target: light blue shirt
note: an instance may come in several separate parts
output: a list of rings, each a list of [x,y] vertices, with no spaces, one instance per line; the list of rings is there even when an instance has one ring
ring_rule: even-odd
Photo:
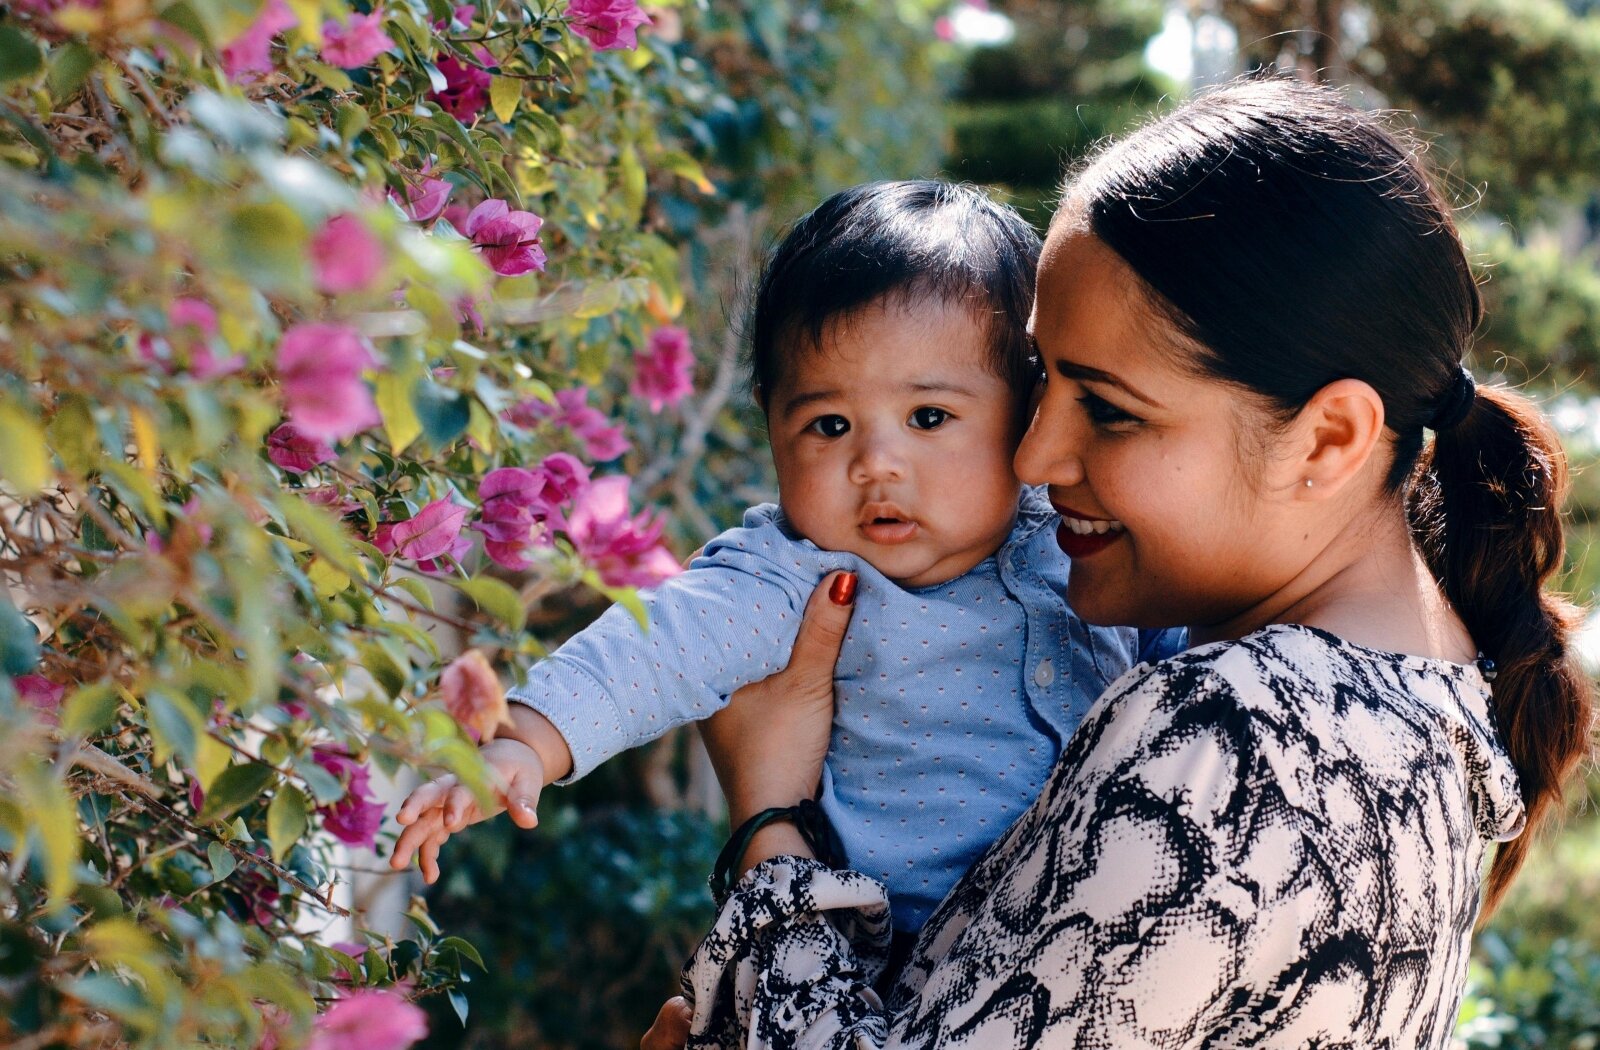
[[[743,525],[713,539],[686,572],[640,595],[649,616],[647,633],[618,605],[533,668],[511,697],[548,717],[573,751],[572,781],[615,754],[652,740],[676,725],[711,716],[736,689],[785,667],[805,605],[820,579],[837,569],[859,573],[856,603],[836,671],[836,713],[819,799],[845,847],[850,867],[882,879],[889,889],[896,929],[916,931],[973,861],[1036,799],[1064,744],[1104,688],[1138,662],[1163,658],[1183,649],[1182,633],[1087,626],[1064,603],[1069,563],[1054,539],[1059,519],[1039,490],[1025,490],[1011,535],[996,553],[957,579],[925,588],[903,589],[855,555],[822,550],[793,534],[779,508],[769,503],[747,511]]]

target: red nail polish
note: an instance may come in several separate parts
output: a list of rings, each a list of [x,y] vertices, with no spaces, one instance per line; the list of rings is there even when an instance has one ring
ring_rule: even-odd
[[[850,605],[854,599],[858,580],[856,574],[852,572],[845,572],[835,577],[829,589],[829,598],[835,605],[842,606]]]

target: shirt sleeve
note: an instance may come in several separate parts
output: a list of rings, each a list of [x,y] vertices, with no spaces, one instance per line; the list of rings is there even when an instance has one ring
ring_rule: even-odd
[[[823,571],[800,560],[783,561],[725,544],[696,559],[685,572],[640,595],[648,620],[645,628],[618,604],[531,669],[526,683],[509,691],[508,700],[528,706],[548,718],[566,740],[574,759],[571,773],[559,783],[575,781],[610,757],[658,737],[674,726],[711,716],[741,686],[763,679],[786,665],[803,609]]]
[[[1246,1019],[1260,983],[1250,969],[1297,952],[1308,913],[1295,883],[1252,882],[1249,857],[1231,851],[1265,837],[1276,848],[1315,856],[1306,840],[1340,832],[1315,826],[1264,784],[1250,761],[1251,741],[1277,731],[1243,707],[1214,675],[1170,673],[1163,664],[1100,703],[1073,739],[1040,799],[974,866],[930,919],[886,1009],[871,991],[874,923],[882,906],[882,887],[852,872],[849,880],[798,858],[775,858],[752,870],[719,913],[714,951],[703,944],[686,968],[685,990],[696,997],[693,1046],[851,1050],[1061,1046],[1195,1048],[1211,1045],[1252,1045]]]

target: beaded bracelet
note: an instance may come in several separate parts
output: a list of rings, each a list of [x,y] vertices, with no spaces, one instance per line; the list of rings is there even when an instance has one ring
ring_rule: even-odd
[[[735,867],[748,848],[756,833],[767,825],[786,820],[793,822],[801,837],[819,860],[831,868],[840,868],[845,862],[842,845],[821,807],[814,800],[806,799],[791,807],[774,807],[759,812],[741,824],[718,855],[708,882],[715,903],[719,906],[724,902],[736,881]]]

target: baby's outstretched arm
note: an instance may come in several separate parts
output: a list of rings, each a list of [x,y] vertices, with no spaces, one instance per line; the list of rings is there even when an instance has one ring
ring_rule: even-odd
[[[545,717],[517,704],[511,708],[512,727],[479,749],[491,770],[494,783],[494,808],[486,811],[475,795],[452,775],[441,776],[417,788],[409,795],[396,817],[403,828],[391,855],[390,866],[398,871],[410,865],[414,856],[419,856],[425,881],[432,885],[439,876],[437,860],[439,849],[452,833],[508,810],[517,826],[530,829],[537,824],[536,807],[542,788],[569,773],[572,757],[563,737]]]

